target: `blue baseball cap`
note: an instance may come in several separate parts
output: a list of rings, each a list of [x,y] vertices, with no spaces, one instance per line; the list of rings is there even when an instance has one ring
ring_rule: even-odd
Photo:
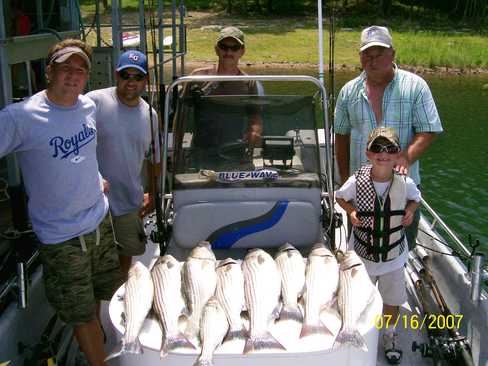
[[[124,69],[131,68],[135,68],[146,74],[148,73],[148,68],[147,59],[145,55],[141,52],[136,50],[129,50],[120,55],[118,63],[116,70],[118,72]]]

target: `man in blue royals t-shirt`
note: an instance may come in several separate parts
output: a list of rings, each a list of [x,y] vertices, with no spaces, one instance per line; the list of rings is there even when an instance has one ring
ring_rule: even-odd
[[[33,228],[41,243],[40,252],[47,298],[62,320],[73,326],[76,339],[91,365],[105,365],[103,334],[97,314],[100,299],[109,300],[122,280],[115,244],[110,240],[100,240],[102,235],[98,228],[107,214],[108,202],[103,190],[104,184],[98,170],[96,154],[96,127],[94,118],[95,104],[88,98],[81,95],[89,75],[91,49],[79,40],[65,40],[50,48],[46,73],[49,87],[20,103],[13,104],[0,111],[0,157],[15,152],[18,158],[29,200],[28,209]]]

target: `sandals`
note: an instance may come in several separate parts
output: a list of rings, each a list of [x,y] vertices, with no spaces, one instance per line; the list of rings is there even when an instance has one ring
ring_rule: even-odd
[[[383,342],[385,357],[388,363],[392,365],[397,365],[401,363],[403,352],[397,347],[398,343],[398,333],[387,333],[383,334]]]

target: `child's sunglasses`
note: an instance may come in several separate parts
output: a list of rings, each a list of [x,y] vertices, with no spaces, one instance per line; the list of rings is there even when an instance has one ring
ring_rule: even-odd
[[[226,51],[230,50],[236,52],[242,48],[243,47],[239,44],[231,45],[233,46],[226,45],[222,43],[218,43],[217,45],[219,49],[223,50],[221,51]]]
[[[120,77],[124,80],[129,80],[142,81],[144,78],[145,80],[146,75],[142,74],[143,73],[130,74],[126,71],[123,70],[119,72]]]
[[[389,145],[376,144],[372,144],[369,149],[370,152],[375,153],[380,153],[385,152],[389,154],[395,154],[399,152],[400,151],[400,147],[396,145],[391,144]]]

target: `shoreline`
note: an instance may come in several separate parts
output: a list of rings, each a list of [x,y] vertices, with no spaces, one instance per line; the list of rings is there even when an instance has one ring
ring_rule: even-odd
[[[415,66],[398,64],[398,66],[402,69],[421,75],[429,74],[438,75],[484,75],[488,74],[488,69],[482,68],[458,68],[442,66],[437,66],[433,68],[422,66]],[[296,69],[318,69],[318,64],[308,63],[278,62],[248,62],[244,61],[239,65],[246,69],[252,68],[275,69],[281,69],[285,70]],[[193,60],[191,61],[185,60],[185,67],[192,69],[214,65],[217,61],[205,61]],[[359,73],[362,70],[359,66],[342,64],[334,67],[334,71],[355,72]],[[324,71],[329,71],[328,65],[324,65]]]

